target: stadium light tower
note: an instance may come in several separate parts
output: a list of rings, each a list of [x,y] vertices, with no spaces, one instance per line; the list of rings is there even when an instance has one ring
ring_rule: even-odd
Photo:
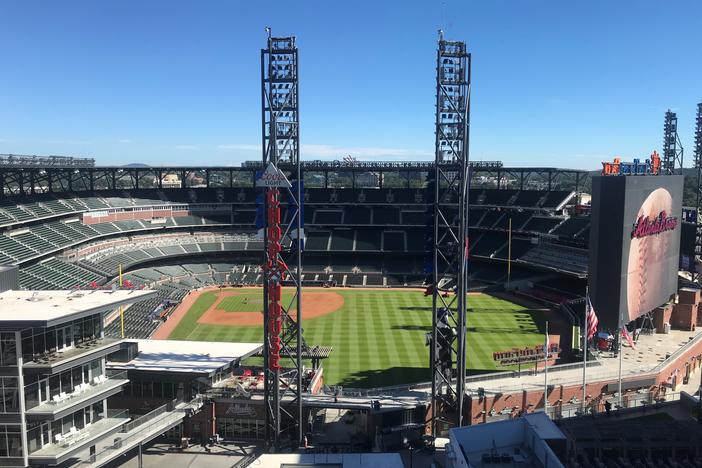
[[[442,31],[439,31],[436,70],[435,166],[430,187],[433,191],[434,229],[433,233],[432,298],[432,328],[430,357],[432,377],[431,426],[433,436],[444,432],[451,426],[461,426],[465,391],[466,357],[466,321],[468,233],[469,143],[471,57],[464,42],[444,40]]]
[[[693,281],[699,282],[700,276],[697,270],[697,262],[702,256],[702,102],[697,104],[697,109],[695,131],[695,138],[694,161],[697,172],[696,211],[695,257],[695,264],[693,276]]]
[[[266,48],[261,50],[262,134],[262,169],[257,175],[256,186],[264,191],[261,195],[264,259],[263,269],[264,323],[264,341],[263,354],[265,374],[264,387],[266,414],[265,438],[270,450],[279,451],[290,443],[292,450],[302,445],[303,438],[302,409],[302,353],[304,344],[302,339],[301,314],[302,191],[301,172],[299,155],[298,51],[294,37],[272,37],[270,28],[266,28],[268,35]],[[293,297],[288,301],[282,297],[282,285],[284,281],[293,287]],[[287,202],[287,223],[281,219],[281,203]],[[282,166],[294,179],[290,182],[281,168]]]
[[[664,174],[676,174],[678,170],[682,175],[683,167],[683,148],[677,130],[678,122],[676,113],[669,110],[665,113],[664,128],[664,134],[663,157],[661,162],[662,168]]]

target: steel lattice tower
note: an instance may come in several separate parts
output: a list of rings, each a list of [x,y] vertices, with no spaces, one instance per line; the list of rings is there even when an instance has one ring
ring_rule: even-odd
[[[432,392],[431,411],[433,436],[444,432],[449,426],[462,426],[465,385],[466,361],[466,279],[468,236],[469,138],[471,57],[464,42],[443,40],[443,33],[439,31],[436,71],[435,165],[432,184],[434,201],[432,327],[430,358],[432,377]]]
[[[301,445],[303,437],[302,410],[302,353],[304,344],[302,336],[301,315],[294,312],[301,310],[301,277],[302,225],[301,171],[299,156],[298,52],[294,37],[272,37],[268,27],[267,48],[261,51],[263,176],[268,182],[264,184],[264,209],[265,213],[263,281],[264,311],[264,348],[263,352],[265,375],[264,389],[266,412],[266,424],[265,437],[270,450],[279,451],[288,444],[294,449]],[[282,284],[284,280],[294,288],[294,296],[288,302],[282,299]],[[287,223],[281,220],[280,204],[286,201],[288,206]],[[279,168],[283,165],[293,178],[291,184]]]
[[[665,113],[664,130],[664,139],[662,160],[661,162],[663,174],[676,174],[678,170],[682,175],[683,159],[683,148],[677,130],[677,126],[678,122],[676,113],[669,110]]]
[[[696,267],[696,262],[702,255],[702,166],[702,103],[698,103],[697,108],[695,134],[694,163],[697,170],[696,206],[697,210],[695,244],[695,266],[693,276],[693,281],[699,282],[699,274]]]

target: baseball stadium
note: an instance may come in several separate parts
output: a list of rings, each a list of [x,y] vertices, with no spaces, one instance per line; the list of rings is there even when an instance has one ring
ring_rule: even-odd
[[[94,158],[0,154],[0,466],[153,466],[203,466],[239,468],[250,466],[413,467],[415,452],[426,454],[418,466],[477,467],[489,465],[551,467],[702,466],[702,409],[698,383],[702,361],[702,300],[699,281],[702,241],[702,104],[697,104],[695,162],[697,197],[687,198],[676,112],[665,112],[663,151],[626,161],[616,157],[595,171],[557,167],[511,167],[500,161],[471,160],[469,152],[471,57],[465,42],[446,40],[440,31],[436,54],[435,159],[427,161],[370,161],[342,155],[336,160],[308,160],[300,144],[298,50],[295,36],[275,37],[269,27],[261,58],[262,159],[233,165],[100,165]]]

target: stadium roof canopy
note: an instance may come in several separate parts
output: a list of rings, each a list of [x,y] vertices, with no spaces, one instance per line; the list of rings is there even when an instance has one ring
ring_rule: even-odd
[[[259,351],[262,347],[262,343],[243,343],[161,340],[149,340],[137,339],[128,341],[137,343],[139,354],[128,362],[108,362],[108,367],[112,369],[160,372],[169,372],[205,374],[209,375],[235,364]]]
[[[0,293],[0,327],[7,328],[32,327],[47,327],[99,313],[111,311],[120,306],[155,297],[158,292],[149,290],[50,290],[34,291],[11,290]]]

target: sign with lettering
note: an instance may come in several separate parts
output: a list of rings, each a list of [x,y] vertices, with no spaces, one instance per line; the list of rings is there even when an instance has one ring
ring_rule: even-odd
[[[230,404],[225,413],[224,416],[243,416],[256,417],[256,410],[251,406],[247,404],[238,404],[234,403]]]
[[[284,173],[271,162],[263,172],[256,178],[256,187],[279,188],[291,188],[291,185]]]
[[[494,352],[493,355],[493,359],[500,365],[510,365],[539,362],[545,359],[545,345],[535,345],[537,346],[522,348],[514,348],[510,350]],[[549,345],[548,355],[552,358],[557,358],[561,351],[558,343],[553,343]]]
[[[666,211],[660,211],[659,215],[651,218],[643,215],[638,217],[631,233],[631,238],[640,238],[653,235],[657,235],[663,232],[674,230],[678,224],[678,217],[668,217]]]
[[[602,162],[603,167],[602,171],[602,175],[607,176],[632,175],[657,175],[660,173],[661,163],[661,158],[655,150],[649,159],[644,160],[643,162],[639,159],[634,159],[633,162],[622,162],[620,158],[614,158],[613,162]]]

